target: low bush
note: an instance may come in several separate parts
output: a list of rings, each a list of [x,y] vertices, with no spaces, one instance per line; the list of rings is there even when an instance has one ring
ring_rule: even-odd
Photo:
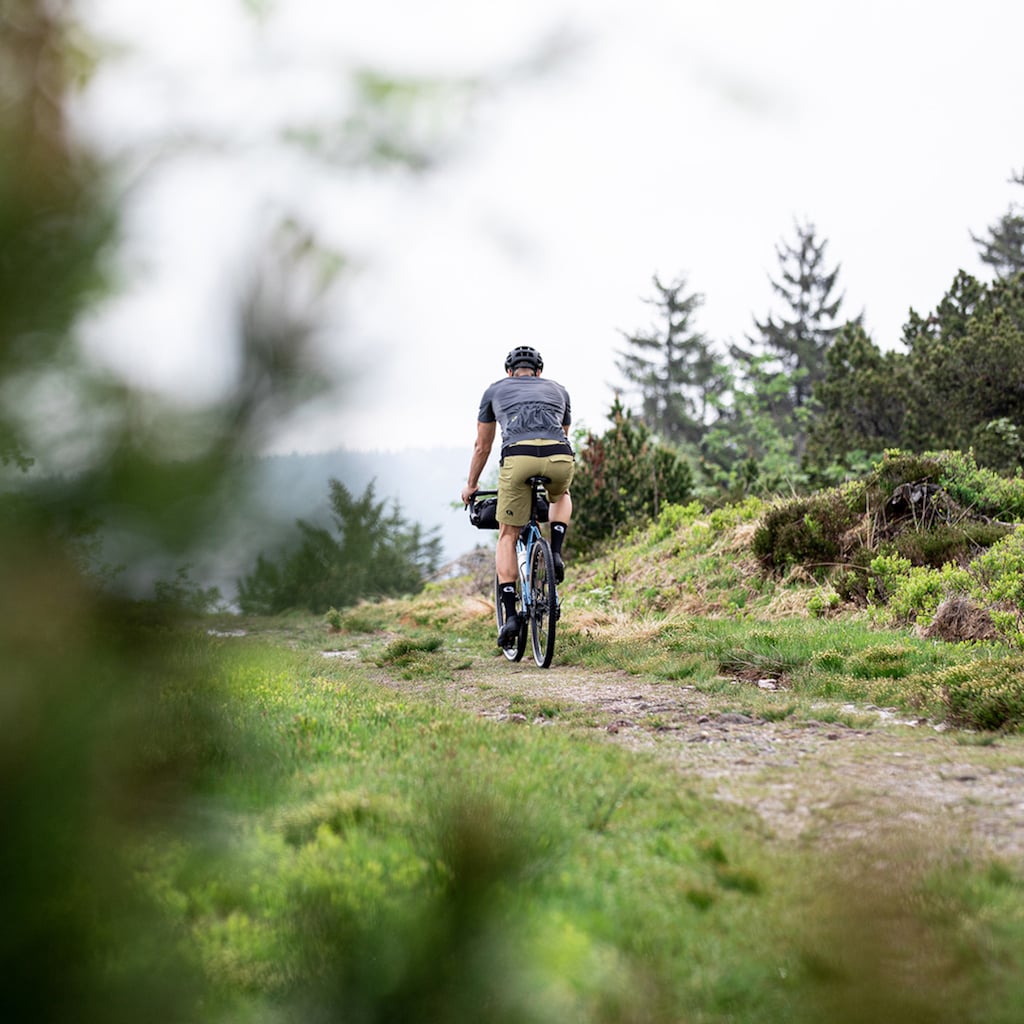
[[[941,466],[939,480],[952,497],[974,513],[1000,520],[1024,521],[1024,480],[1019,471],[1013,476],[1002,475],[991,469],[977,466],[973,452],[945,451],[935,456]]]
[[[819,579],[834,570],[842,557],[844,536],[858,524],[863,512],[862,489],[855,485],[846,485],[803,498],[798,498],[775,505],[766,513],[754,534],[751,546],[753,552],[767,570],[782,574],[798,564]]]
[[[906,572],[891,581],[888,603],[889,612],[897,623],[908,625],[920,624],[925,625],[930,621],[941,604],[951,593],[966,592],[967,584],[964,572],[951,566],[939,571],[920,566],[908,567]]]
[[[892,540],[896,549],[916,566],[928,566],[938,569],[947,563],[965,561],[982,550],[990,547],[1006,536],[1012,528],[1004,524],[975,522],[968,522],[952,524],[939,524],[927,530],[905,530]]]
[[[890,450],[863,481],[776,504],[763,515],[750,546],[766,573],[778,576],[799,569],[821,584],[827,582],[842,603],[886,607],[892,623],[928,629],[945,601],[970,598],[973,611],[966,618],[948,604],[947,627],[936,625],[931,635],[947,639],[987,639],[996,634],[1016,644],[1024,616],[1024,537],[1018,536],[1014,523],[992,517],[1024,514],[1024,477],[1007,478],[977,466],[971,453],[943,452],[918,455]],[[820,597],[806,605],[810,613],[820,617],[832,610]]]
[[[943,670],[935,674],[931,681],[931,687],[942,708],[946,722],[954,726],[985,731],[1018,730],[1024,725],[1024,658],[1016,657],[1008,659],[975,661]]]

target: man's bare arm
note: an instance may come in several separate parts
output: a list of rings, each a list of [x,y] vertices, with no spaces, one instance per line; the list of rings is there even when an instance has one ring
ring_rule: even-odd
[[[469,500],[479,485],[479,479],[488,461],[495,437],[497,424],[493,422],[481,422],[477,424],[477,436],[472,455],[467,484],[462,491],[462,500],[464,504],[468,504]]]

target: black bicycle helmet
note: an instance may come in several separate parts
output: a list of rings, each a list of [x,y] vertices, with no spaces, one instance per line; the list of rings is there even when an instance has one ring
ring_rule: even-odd
[[[538,373],[543,370],[543,359],[537,350],[528,346],[518,346],[509,353],[505,361],[505,368],[506,372],[525,366]]]

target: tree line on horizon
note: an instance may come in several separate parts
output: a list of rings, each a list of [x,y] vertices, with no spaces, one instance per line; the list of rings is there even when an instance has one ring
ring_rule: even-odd
[[[704,296],[690,288],[686,275],[668,281],[653,275],[652,322],[645,329],[622,332],[625,344],[617,364],[635,405],[627,412],[650,430],[653,439],[679,453],[694,472],[693,487],[705,499],[799,491],[831,484],[867,469],[888,448],[973,450],[979,464],[1006,473],[1019,468],[1024,449],[1024,205],[1014,205],[982,235],[973,235],[981,260],[995,272],[989,284],[960,269],[936,309],[924,315],[910,309],[899,349],[883,349],[863,327],[863,314],[843,317],[838,265],[827,262],[827,242],[812,223],[795,223],[795,238],[776,246],[779,270],[770,283],[783,311],[755,320],[743,344],[719,345],[698,328],[697,318]],[[612,413],[613,432],[630,403],[617,394]],[[1024,171],[1010,180],[1024,186]]]

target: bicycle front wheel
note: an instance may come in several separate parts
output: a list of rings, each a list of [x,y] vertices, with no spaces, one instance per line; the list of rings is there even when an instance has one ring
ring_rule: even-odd
[[[522,618],[523,613],[520,609],[521,625],[515,646],[508,648],[499,648],[509,661],[520,661],[525,653],[527,634],[525,623]],[[501,597],[500,583],[495,575],[495,596],[496,618],[499,634],[505,621],[504,607]],[[521,608],[522,604],[521,600],[516,603]]]
[[[558,613],[556,581],[553,556],[548,541],[539,537],[533,545],[529,575],[532,598],[530,605],[530,627],[533,655],[538,667],[546,668],[550,666],[554,654],[556,627]]]

